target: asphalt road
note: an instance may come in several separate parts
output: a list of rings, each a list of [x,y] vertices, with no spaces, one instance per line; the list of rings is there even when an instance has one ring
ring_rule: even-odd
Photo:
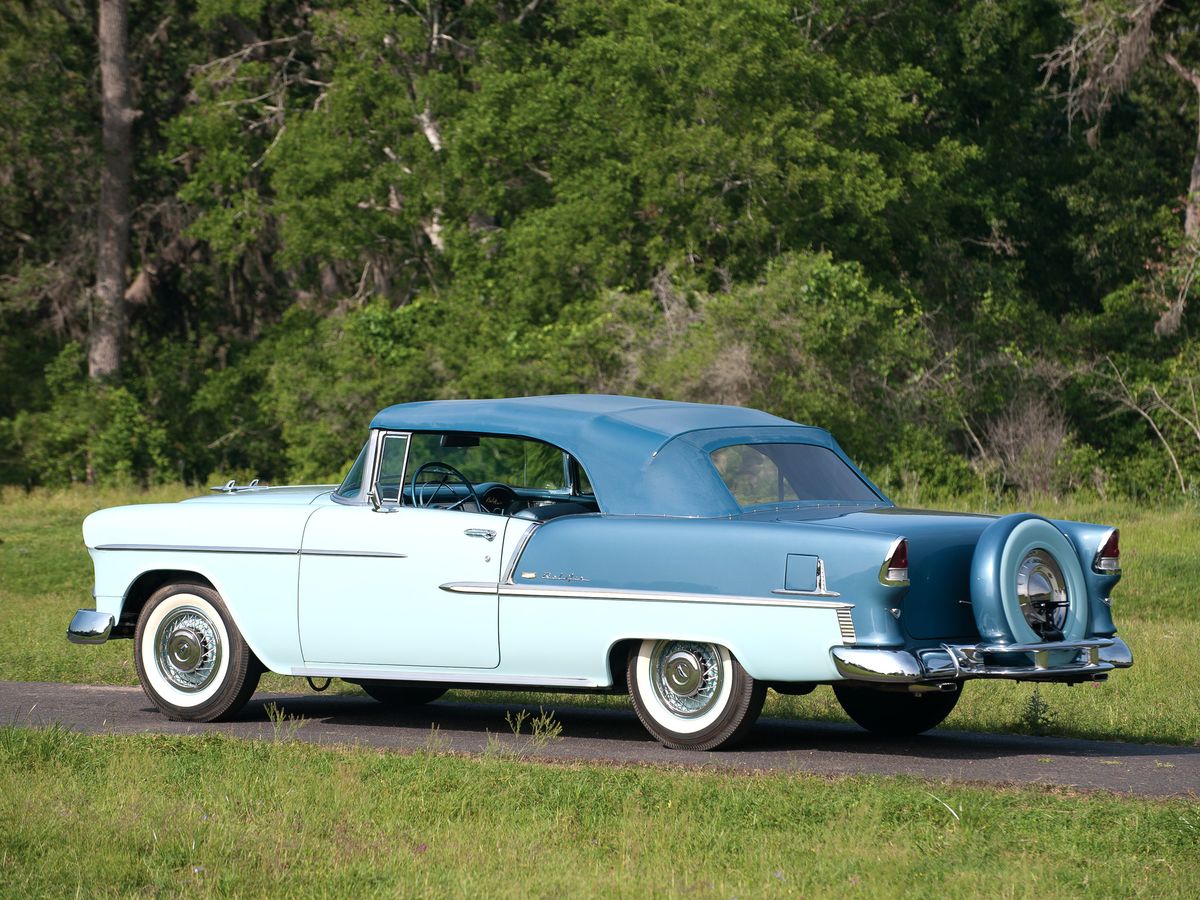
[[[1055,786],[1152,796],[1183,796],[1200,800],[1200,748],[961,732],[940,729],[914,739],[881,741],[853,726],[816,722],[762,719],[738,750],[717,753],[669,751],[647,737],[632,712],[572,707],[568,696],[556,708],[556,720],[563,725],[562,738],[541,749],[513,735],[504,714],[521,706],[440,702],[399,712],[360,695],[256,695],[235,721],[213,724],[173,722],[155,710],[140,688],[0,681],[0,722],[35,727],[58,723],[80,732],[115,734],[220,732],[247,738],[271,739],[275,733],[265,708],[270,701],[305,722],[294,730],[295,739],[329,745],[355,745],[404,751],[432,748],[469,753],[483,753],[490,741],[502,741],[528,758],[618,764],[680,765],[715,770],[782,771],[831,776],[856,774],[907,775],[939,781]]]

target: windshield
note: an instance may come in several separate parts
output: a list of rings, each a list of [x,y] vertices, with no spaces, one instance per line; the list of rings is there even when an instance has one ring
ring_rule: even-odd
[[[346,498],[353,498],[358,496],[362,488],[362,483],[369,441],[362,449],[336,492],[338,496]]]
[[[743,508],[787,502],[838,501],[878,502],[880,498],[838,455],[828,448],[809,444],[783,443],[731,445],[714,450],[709,456],[729,491]]]

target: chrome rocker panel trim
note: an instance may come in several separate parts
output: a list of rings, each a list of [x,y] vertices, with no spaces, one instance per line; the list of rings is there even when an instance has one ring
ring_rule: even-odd
[[[81,609],[76,612],[67,630],[68,641],[79,644],[100,644],[107,641],[115,622],[114,616],[92,609]]]
[[[833,647],[830,652],[839,673],[848,680],[881,683],[910,684],[979,678],[1002,678],[1037,681],[1085,680],[1104,675],[1114,669],[1131,667],[1132,652],[1122,639],[1113,637],[1066,642],[1015,644],[943,645],[914,651],[860,647]],[[1014,664],[1007,660],[992,662],[989,658],[999,655],[1011,657],[1016,654],[1026,654],[1027,664]],[[1063,664],[1053,663],[1051,655],[1073,652],[1075,658]]]
[[[590,678],[563,677],[547,677],[531,675],[503,675],[487,672],[408,670],[384,667],[374,668],[362,666],[327,664],[310,664],[290,668],[290,674],[296,676],[321,677],[336,677],[345,679],[429,682],[449,684],[503,686],[525,689],[541,687],[554,688],[592,689],[606,686]]]

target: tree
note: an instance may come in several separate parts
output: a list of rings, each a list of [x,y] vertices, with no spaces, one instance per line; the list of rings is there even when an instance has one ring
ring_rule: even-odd
[[[1081,117],[1089,126],[1086,133],[1089,145],[1095,147],[1099,142],[1101,124],[1119,97],[1131,89],[1136,76],[1146,68],[1164,67],[1176,75],[1191,90],[1197,91],[1197,138],[1190,168],[1190,179],[1183,202],[1185,242],[1173,267],[1179,275],[1155,331],[1170,334],[1179,328],[1200,255],[1200,25],[1194,12],[1168,6],[1164,0],[1068,0],[1063,13],[1074,25],[1069,40],[1045,56],[1044,67],[1046,84],[1065,72],[1068,84],[1057,93],[1065,103],[1069,122]]]
[[[132,130],[137,114],[132,105],[128,48],[128,0],[100,0],[98,28],[102,98],[102,143],[103,151],[97,237],[95,303],[89,335],[88,356],[88,375],[93,381],[114,378],[119,372],[122,347],[127,328],[125,307],[126,267],[129,252],[130,192],[132,165]]]

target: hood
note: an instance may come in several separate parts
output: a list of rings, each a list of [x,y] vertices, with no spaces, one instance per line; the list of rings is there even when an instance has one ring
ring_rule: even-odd
[[[308,505],[329,497],[337,485],[328,484],[324,485],[302,485],[240,489],[232,492],[219,491],[186,500],[181,502],[192,504],[259,505]]]

